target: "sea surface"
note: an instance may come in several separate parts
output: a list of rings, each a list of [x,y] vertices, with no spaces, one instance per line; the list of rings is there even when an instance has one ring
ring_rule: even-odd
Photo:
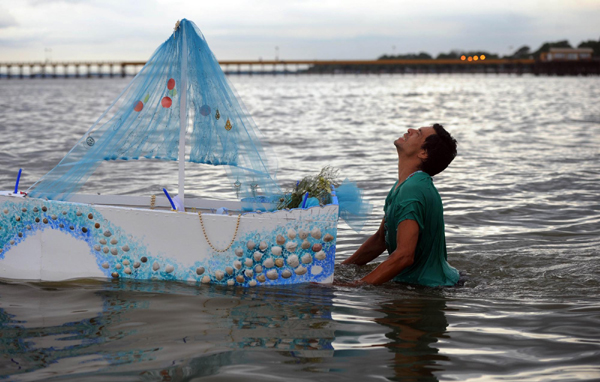
[[[16,381],[173,381],[278,380],[295,381],[378,380],[427,381],[600,381],[600,77],[548,77],[456,74],[432,75],[239,76],[229,77],[279,160],[278,178],[284,188],[330,164],[340,170],[340,178],[356,181],[375,208],[360,234],[340,222],[334,284],[247,288],[192,285],[186,283],[79,280],[64,283],[0,282],[0,379]],[[449,262],[469,277],[461,287],[428,288],[388,283],[380,287],[348,285],[366,274],[376,266],[339,266],[380,224],[385,196],[396,180],[397,162],[393,141],[407,129],[441,123],[459,140],[458,156],[448,169],[434,178],[444,203]],[[22,188],[27,188],[55,165],[96,120],[131,79],[16,79],[0,81],[0,189],[12,189],[19,168],[23,168]],[[175,163],[131,162],[104,164],[86,186],[86,192],[149,195],[177,186]],[[220,168],[188,165],[187,193],[224,200],[234,197]]]

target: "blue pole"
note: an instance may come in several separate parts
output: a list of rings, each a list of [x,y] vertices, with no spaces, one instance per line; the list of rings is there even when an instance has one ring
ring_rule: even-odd
[[[302,203],[301,204],[301,208],[305,208],[305,207],[309,194],[310,193],[306,192],[303,197]]]
[[[17,194],[18,194],[18,189],[20,178],[22,173],[22,169],[19,169],[19,171],[15,187],[14,193]]]
[[[166,196],[168,199],[171,205],[173,210],[176,210],[176,208],[169,194],[165,188],[163,188],[163,191]]]

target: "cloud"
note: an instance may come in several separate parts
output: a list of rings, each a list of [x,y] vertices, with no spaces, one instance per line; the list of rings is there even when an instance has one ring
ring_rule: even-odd
[[[17,26],[18,24],[14,17],[9,13],[9,11],[2,6],[0,4],[0,29],[2,29],[10,27]]]

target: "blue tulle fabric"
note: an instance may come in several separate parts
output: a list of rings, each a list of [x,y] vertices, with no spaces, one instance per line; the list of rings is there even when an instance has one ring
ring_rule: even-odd
[[[188,122],[187,132],[190,148],[188,157],[183,159],[190,162],[224,166],[232,187],[242,199],[259,196],[274,197],[281,194],[276,178],[277,163],[272,151],[268,149],[258,129],[224,74],[197,26],[193,22],[183,19],[176,30],[154,53],[139,73],[57,166],[42,178],[28,190],[31,196],[59,200],[68,200],[73,193],[77,192],[103,161],[150,159],[174,161],[179,160],[180,111],[182,106]],[[186,93],[186,102],[182,105],[182,93]]]
[[[345,179],[342,183],[336,190],[339,207],[339,215],[351,228],[357,232],[361,231],[372,210],[372,206],[368,201],[364,199],[361,189],[357,187],[356,183]]]

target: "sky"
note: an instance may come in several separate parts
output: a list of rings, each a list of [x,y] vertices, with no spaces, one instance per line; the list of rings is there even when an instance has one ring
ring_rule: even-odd
[[[411,53],[424,51],[434,55],[452,50],[480,50],[507,55],[525,44],[535,51],[543,42],[567,39],[575,46],[584,40],[600,40],[600,0],[469,0],[453,1],[431,0],[253,0],[136,1],[120,0],[0,0],[0,62],[30,61],[103,60],[146,60],[159,45],[169,37],[177,20],[183,18],[194,21],[202,31],[217,58],[223,60],[248,59],[305,59],[375,59],[383,54]]]

